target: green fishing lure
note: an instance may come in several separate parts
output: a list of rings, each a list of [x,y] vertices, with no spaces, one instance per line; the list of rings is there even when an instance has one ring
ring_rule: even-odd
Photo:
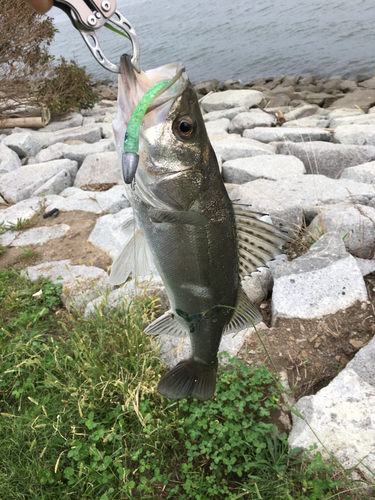
[[[133,112],[128,124],[124,142],[124,151],[122,155],[122,172],[125,183],[129,184],[133,181],[138,166],[139,158],[139,134],[142,121],[151,102],[162,89],[168,85],[169,81],[164,81],[156,84],[147,91],[137,105]]]

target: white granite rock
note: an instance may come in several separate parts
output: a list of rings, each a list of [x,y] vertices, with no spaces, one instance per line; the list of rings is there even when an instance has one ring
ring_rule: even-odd
[[[115,141],[115,139],[112,124],[110,123],[101,123],[100,126],[102,137],[106,139],[110,139],[113,141]]]
[[[307,229],[309,233],[313,238],[318,239],[321,234],[334,231],[338,233],[342,237],[347,250],[359,257],[368,258],[372,258],[375,248],[375,209],[367,206],[356,204],[335,204],[333,205],[324,205],[319,208],[319,213],[313,220]]]
[[[21,132],[12,134],[3,139],[2,144],[8,147],[14,151],[18,156],[22,158],[27,157],[33,157],[43,148],[43,144],[36,135],[36,133],[30,132]]]
[[[100,153],[87,156],[77,174],[74,184],[75,187],[79,187],[86,185],[101,183],[118,183],[122,182],[122,177],[117,155],[115,152],[109,152],[105,153]]]
[[[232,108],[218,111],[214,111],[204,114],[203,117],[204,122],[206,122],[218,120],[224,118],[231,120],[237,115],[244,112],[248,111],[249,110],[245,107],[235,107],[237,108]]]
[[[101,250],[109,254],[114,259],[118,256],[125,246],[134,235],[134,224],[130,222],[134,220],[133,210],[130,208],[125,208],[117,213],[100,217],[88,239],[89,242]],[[125,223],[129,223],[129,227],[123,228]]]
[[[289,154],[297,157],[304,163],[307,173],[324,175],[335,179],[339,177],[345,168],[362,164],[371,161],[375,159],[375,146],[363,146],[336,144],[320,141],[301,143],[296,143],[288,141],[277,145],[277,153],[282,154]]]
[[[375,146],[375,119],[373,125],[343,125],[339,126],[335,129],[333,139],[335,143],[344,144],[352,144],[361,146],[366,145]]]
[[[8,231],[1,235],[0,236],[0,245],[4,247],[9,246],[10,246],[16,237],[20,234],[19,231]]]
[[[51,121],[41,130],[44,132],[52,132],[63,129],[81,126],[83,121],[83,116],[79,113],[69,113],[69,114],[62,116],[57,117],[53,117]]]
[[[103,213],[116,213],[123,209],[128,208],[130,204],[127,198],[126,193],[125,186],[121,185],[117,185],[106,191],[100,192],[95,193],[95,198],[97,202]]]
[[[234,117],[230,123],[229,130],[230,133],[237,133],[241,134],[245,129],[252,129],[256,127],[271,127],[275,123],[276,119],[273,115],[266,113],[260,109],[254,109],[247,112],[241,113]]]
[[[119,288],[113,291],[107,296],[103,296],[99,297],[88,304],[85,310],[85,316],[89,316],[94,314],[95,310],[99,309],[103,315],[114,309],[119,309],[133,301],[139,298],[159,299],[158,305],[167,311],[169,308],[169,300],[164,285],[159,276],[141,276],[134,280],[134,279],[126,283]]]
[[[291,120],[286,122],[282,125],[283,128],[294,127],[299,127],[303,128],[308,127],[320,127],[324,128],[328,126],[329,122],[329,117],[322,115],[316,114],[314,115],[295,120]]]
[[[320,109],[318,105],[311,104],[307,104],[293,109],[283,114],[286,121],[296,120],[300,118],[311,117],[309,116],[315,115],[321,108]]]
[[[328,130],[304,127],[288,128],[281,127],[275,128],[270,128],[258,127],[250,130],[244,130],[243,137],[253,139],[262,142],[267,143],[275,141],[288,141],[305,143],[311,141],[325,141],[332,142],[332,135]]]
[[[306,421],[293,414],[293,429],[289,436],[289,445],[292,449],[298,447],[308,448],[316,442],[317,448],[313,453],[320,452],[324,460],[329,460],[330,458],[306,423],[308,423],[328,450],[347,469],[358,467],[366,479],[373,482],[374,478],[370,471],[375,471],[375,387],[361,378],[353,369],[349,365],[326,387],[320,390],[316,395],[303,397],[296,403],[296,409],[302,414]]]
[[[41,193],[50,194],[58,193],[67,187],[72,185],[78,169],[77,163],[70,160],[64,159],[33,165],[26,165],[4,175],[0,179],[0,194],[9,202],[16,203],[24,199],[26,199]]]
[[[299,230],[302,220],[300,219],[302,210],[308,220],[312,220],[318,213],[320,205],[344,203],[355,203],[367,205],[371,199],[375,197],[375,191],[371,185],[360,183],[345,179],[333,179],[320,175],[302,175],[291,178],[280,179],[276,182],[264,179],[259,179],[236,187],[230,193],[230,198],[241,203],[252,205],[253,210],[265,213],[270,213],[274,224],[278,224],[284,220],[287,226],[291,229]]]
[[[224,138],[224,136],[211,136],[211,142],[216,154],[221,155],[224,161],[232,160],[237,158],[241,158],[262,155],[274,155],[276,151],[275,147],[270,145],[261,143],[261,142],[243,138],[238,136],[236,137],[232,137]]]
[[[230,199],[241,204],[250,205],[250,210],[265,214],[269,214],[274,225],[286,231],[290,237],[296,236],[300,231],[303,221],[303,217],[302,204],[300,199],[288,190],[283,189],[280,185],[283,181],[276,182],[263,179],[257,179],[257,180],[240,185],[231,190],[229,194]]]
[[[112,151],[115,151],[115,145],[113,141],[108,139],[103,139],[93,144],[84,143],[75,145],[60,143],[53,144],[53,145],[41,150],[36,156],[32,163],[40,163],[63,158],[69,159],[73,161],[77,161],[79,167],[81,166],[86,157],[90,155]],[[28,164],[31,164],[30,159]]]
[[[201,105],[204,111],[209,112],[222,110],[237,107],[244,107],[249,108],[256,105],[260,105],[263,101],[263,96],[261,92],[250,90],[227,90],[227,91],[210,94],[202,100]]]
[[[90,212],[97,214],[101,214],[102,210],[98,204],[96,200],[95,193],[88,192],[80,190],[79,192],[67,197],[60,196],[56,196],[53,200],[47,200],[46,205],[46,212],[56,208],[60,210],[71,211],[80,210]]]
[[[290,262],[282,264],[273,271],[274,283],[272,298],[272,320],[273,324],[280,318],[298,318],[309,319],[316,318],[348,308],[358,302],[368,301],[366,286],[360,270],[354,257],[346,252],[344,244],[340,235],[333,232],[324,235],[303,255]]]
[[[0,144],[0,176],[17,169],[21,166],[21,161],[18,155],[11,149],[4,144]]]
[[[343,110],[335,110],[331,112],[329,124],[329,128],[333,128],[335,129],[340,126],[349,125],[375,125],[375,115],[371,114],[365,114],[359,110],[353,110],[354,114],[343,116],[337,116],[337,112],[338,112]],[[336,115],[334,113],[335,111]]]
[[[209,136],[213,135],[224,134],[228,132],[229,124],[230,124],[230,120],[226,118],[222,118],[217,120],[206,122],[205,127],[206,125],[206,129]]]
[[[367,275],[375,272],[375,259],[366,259],[355,257],[358,266],[362,274],[362,276],[366,276]]]
[[[98,142],[101,138],[101,126],[94,124],[84,126],[68,128],[59,130],[54,132],[36,132],[35,135],[40,143],[44,146],[50,146],[56,143],[77,140],[83,141],[87,143],[93,143]]]
[[[305,174],[305,167],[299,159],[289,155],[264,155],[245,158],[240,158],[228,161],[223,164],[222,171],[224,182],[237,184],[241,184],[252,181],[259,178],[263,178],[271,180],[277,180]]]
[[[70,259],[66,260],[42,263],[36,266],[29,267],[21,273],[33,282],[39,277],[43,276],[50,279],[54,284],[62,284],[62,293],[61,298],[64,304],[68,309],[73,308],[82,311],[88,303],[104,293],[108,293],[112,288],[108,280],[108,274],[102,269],[96,267],[83,265],[73,266],[70,265]]]
[[[17,247],[29,245],[41,245],[51,240],[64,236],[70,230],[70,226],[66,224],[62,224],[49,227],[41,227],[33,228],[23,232],[16,237],[9,246]]]
[[[358,182],[364,183],[375,184],[375,161],[351,167],[346,168],[342,173],[340,179],[349,179]]]
[[[24,200],[3,210],[0,210],[0,223],[9,224],[16,224],[18,219],[31,219],[37,212],[41,211],[43,206],[44,200],[39,197],[32,197],[32,198]]]

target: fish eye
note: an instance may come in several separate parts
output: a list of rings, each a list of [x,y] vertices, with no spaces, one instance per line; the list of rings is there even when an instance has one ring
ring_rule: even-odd
[[[192,116],[188,115],[178,117],[173,124],[173,130],[175,135],[182,140],[186,140],[191,138],[194,134],[196,130],[196,124],[195,120]]]

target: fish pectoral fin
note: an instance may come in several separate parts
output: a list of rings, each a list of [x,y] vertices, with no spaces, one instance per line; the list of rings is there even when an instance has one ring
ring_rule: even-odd
[[[223,335],[231,333],[235,333],[240,331],[246,328],[252,327],[261,321],[262,317],[260,313],[252,301],[248,298],[246,294],[240,286],[238,294],[234,313],[229,323],[223,331]]]
[[[137,276],[143,276],[155,274],[156,270],[151,251],[144,236],[137,227],[134,232],[134,226],[130,224],[126,228],[130,233],[131,235],[128,242],[120,253],[115,259],[112,265],[109,280],[110,284],[115,285],[119,285],[125,282],[131,273],[134,279]]]
[[[217,368],[218,364],[217,362],[211,367],[202,367],[191,358],[181,361],[165,375],[161,379],[158,384],[157,389],[162,395],[170,399],[181,399],[190,396],[202,401],[210,399],[215,394]]]
[[[233,204],[236,224],[239,254],[239,259],[240,275],[241,279],[249,275],[258,268],[266,265],[266,263],[275,258],[278,254],[282,253],[281,248],[289,239],[287,235],[279,229],[272,225],[259,219],[260,214],[246,210],[242,206]]]
[[[189,336],[188,330],[176,319],[173,311],[169,310],[150,324],[145,330],[144,333],[151,335],[169,335],[177,337],[185,338]]]
[[[196,226],[205,226],[208,221],[206,215],[195,212],[189,211],[179,211],[157,210],[151,209],[153,210],[149,210],[149,215],[152,222],[161,223],[165,223],[186,224]]]

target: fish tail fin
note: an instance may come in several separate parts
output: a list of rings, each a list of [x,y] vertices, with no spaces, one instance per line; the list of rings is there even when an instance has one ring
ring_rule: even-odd
[[[217,361],[212,368],[204,367],[200,364],[196,362],[192,358],[181,361],[165,375],[162,378],[159,382],[157,389],[162,395],[170,399],[182,399],[190,396],[202,401],[210,399],[215,394],[217,368],[218,364]]]

